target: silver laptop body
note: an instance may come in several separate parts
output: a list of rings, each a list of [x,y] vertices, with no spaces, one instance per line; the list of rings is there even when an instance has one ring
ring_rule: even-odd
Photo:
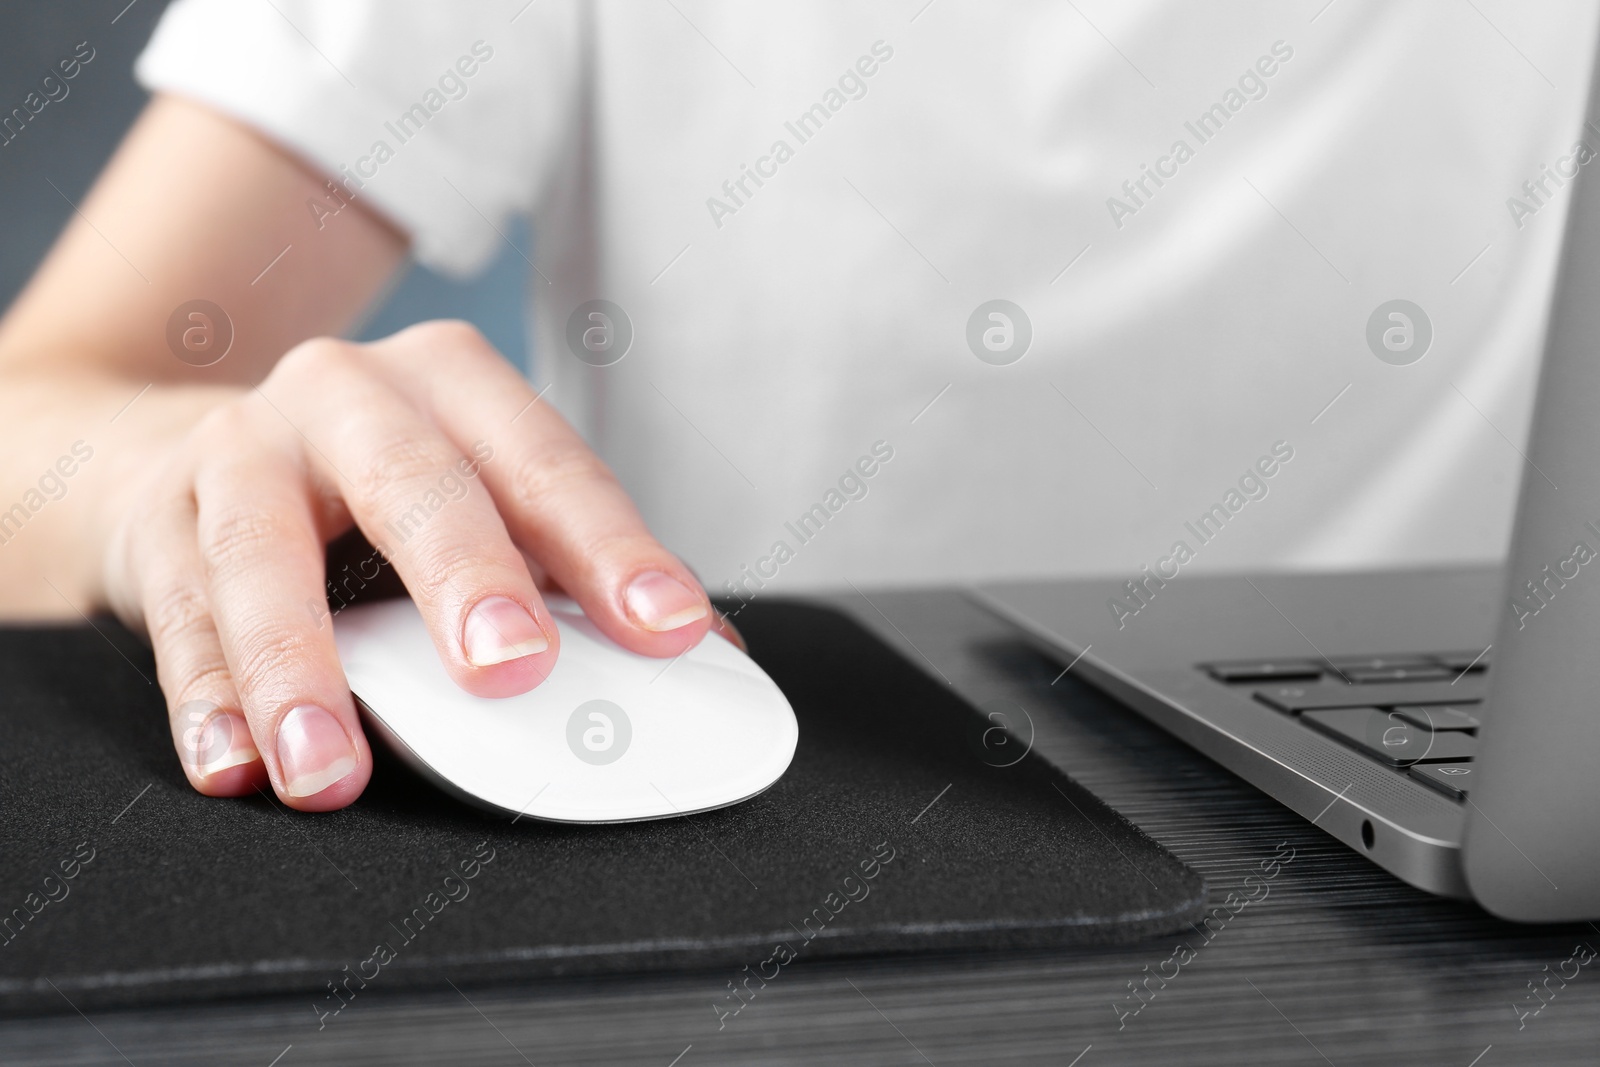
[[[976,588],[978,599],[1034,637],[1065,665],[1407,882],[1433,893],[1475,900],[1492,913],[1518,921],[1600,920],[1600,181],[1586,170],[1575,180],[1507,569],[1383,573],[1209,576],[1184,574],[1050,583],[995,583]],[[1600,82],[1591,83],[1587,114],[1600,114]]]

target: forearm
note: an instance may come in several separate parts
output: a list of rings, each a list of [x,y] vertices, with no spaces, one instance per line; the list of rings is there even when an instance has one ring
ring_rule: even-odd
[[[100,574],[109,530],[204,412],[262,381],[284,353],[308,338],[342,333],[405,257],[405,239],[359,205],[322,229],[305,204],[324,193],[323,180],[302,162],[237,123],[182,99],[153,100],[90,192],[78,202],[61,237],[0,323],[0,616],[69,616],[104,604]],[[208,319],[189,316],[202,299],[212,305]]]

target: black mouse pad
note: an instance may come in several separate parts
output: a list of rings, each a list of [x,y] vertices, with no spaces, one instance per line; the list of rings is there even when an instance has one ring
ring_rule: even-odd
[[[752,603],[737,619],[755,657],[790,697],[800,724],[800,743],[790,771],[765,794],[736,807],[675,820],[581,828],[510,820],[454,802],[394,762],[381,762],[368,793],[344,812],[304,816],[265,796],[223,801],[193,794],[177,766],[149,653],[126,632],[102,620],[96,628],[0,629],[0,1011],[54,1011],[266,992],[304,993],[308,1028],[336,1026],[339,1015],[385,989],[573,974],[709,967],[707,994],[724,1020],[789,967],[823,957],[931,950],[1059,947],[1139,939],[1174,930],[1200,915],[1206,889],[1201,877],[1024,746],[843,614],[796,602]]]

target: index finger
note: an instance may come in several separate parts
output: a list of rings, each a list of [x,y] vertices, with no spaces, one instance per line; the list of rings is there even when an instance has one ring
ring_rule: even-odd
[[[707,595],[689,568],[656,540],[615,476],[574,430],[478,332],[465,324],[429,323],[402,332],[372,347],[394,367],[391,384],[407,394],[464,451],[481,457],[480,472],[513,538],[575,599],[600,629],[624,647],[649,656],[675,656],[699,642],[711,625],[712,609]]]

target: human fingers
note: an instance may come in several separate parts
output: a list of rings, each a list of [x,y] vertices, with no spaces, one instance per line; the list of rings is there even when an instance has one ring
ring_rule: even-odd
[[[625,648],[651,656],[676,656],[699,641],[709,629],[712,612],[707,595],[689,568],[651,535],[636,507],[611,472],[564,419],[469,325],[458,323],[431,323],[406,330],[372,347],[393,368],[391,380],[463,449],[475,449],[484,457],[480,472],[514,541],[531,555],[556,583],[576,599],[599,628]]]
[[[186,777],[196,790],[209,796],[237,796],[253,792],[267,782],[265,768],[255,746],[211,615],[196,537],[196,515],[187,480],[167,479],[157,486],[135,520],[125,525],[117,538],[115,574],[122,594],[119,614],[145,631],[155,654],[158,680],[166,701],[173,741]]]
[[[306,422],[306,460],[330,492],[338,494],[354,522],[400,576],[428,627],[443,664],[458,684],[476,695],[498,697],[527,691],[549,674],[558,652],[559,636],[519,550],[514,545],[492,497],[479,480],[481,459],[465,453],[402,394],[373,371],[371,359],[364,348],[326,341],[317,348],[298,348],[263,387],[265,395],[283,394],[282,406],[294,405],[291,417]]]
[[[207,603],[254,742],[275,792],[287,805],[312,812],[343,807],[360,794],[371,774],[371,758],[324,614],[313,609],[325,603],[323,580],[324,530],[318,520],[318,495],[299,449],[265,399],[256,394],[242,404],[208,417],[195,432],[201,458],[194,476],[197,545],[205,577]]]

